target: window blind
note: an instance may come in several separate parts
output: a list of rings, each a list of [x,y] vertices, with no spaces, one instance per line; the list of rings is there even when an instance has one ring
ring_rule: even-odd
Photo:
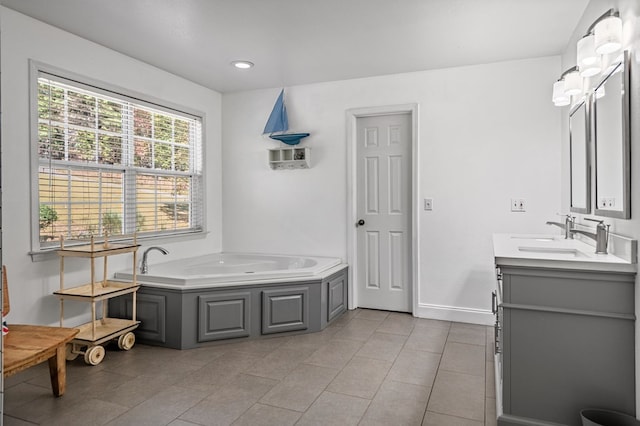
[[[153,107],[117,94],[111,96],[104,90],[96,90],[41,72],[37,81],[38,230],[40,249],[59,246],[59,237],[64,236],[65,240],[84,239],[90,236],[117,236],[137,232],[140,237],[201,231],[203,227],[202,121],[198,117]]]

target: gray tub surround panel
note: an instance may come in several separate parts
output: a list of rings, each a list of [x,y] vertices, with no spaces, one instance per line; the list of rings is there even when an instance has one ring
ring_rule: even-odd
[[[497,286],[492,298],[492,307],[496,316],[496,336],[495,359],[497,417],[499,425],[543,425],[554,424],[581,425],[580,409],[596,407],[635,415],[635,389],[634,342],[635,312],[634,300],[635,264],[611,255],[588,256],[570,250],[589,251],[581,242],[567,244],[562,240],[546,240],[544,236],[517,236],[502,234],[494,236],[494,251],[497,275]],[[533,247],[544,249],[524,251],[519,247]]]
[[[250,335],[250,317],[251,292],[245,291],[240,292],[222,292],[215,294],[197,295],[198,315],[197,341],[204,342],[229,338],[246,337]]]
[[[287,331],[307,330],[309,327],[309,285],[291,287],[280,289],[262,290],[262,334],[266,334],[279,333]]]
[[[135,333],[139,342],[171,348],[184,349],[194,348],[217,341],[234,338],[256,338],[294,333],[304,333],[320,331],[347,309],[347,265],[340,265],[329,270],[322,276],[302,279],[267,282],[234,283],[226,286],[218,284],[214,287],[198,286],[193,288],[158,286],[143,282],[137,295],[137,305],[138,319],[142,322]],[[109,307],[112,317],[126,317],[131,311],[131,298],[122,297],[110,301]]]

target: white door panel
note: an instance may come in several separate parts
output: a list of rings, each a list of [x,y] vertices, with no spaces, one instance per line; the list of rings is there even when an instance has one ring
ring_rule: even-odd
[[[358,118],[356,126],[357,136],[356,161],[357,167],[357,219],[365,221],[357,230],[357,250],[358,280],[356,284],[359,306],[364,307],[407,312],[411,310],[411,175],[411,114],[405,113]]]

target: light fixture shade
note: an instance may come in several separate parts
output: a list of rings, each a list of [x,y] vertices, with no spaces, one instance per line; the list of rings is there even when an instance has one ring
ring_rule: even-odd
[[[616,16],[608,16],[596,24],[594,28],[595,46],[595,51],[599,54],[606,54],[618,51],[622,46],[622,19]]]
[[[570,96],[581,94],[583,90],[583,81],[580,75],[577,70],[575,70],[568,73],[564,76],[564,91],[565,95]]]
[[[579,72],[581,77],[587,78],[588,77],[592,77],[597,75],[601,73],[602,69],[602,62],[598,56],[596,62],[586,65],[580,66]]]
[[[577,63],[581,77],[589,77],[594,76],[600,73],[602,69],[600,56],[595,51],[595,35],[589,34],[578,41],[577,46]]]
[[[593,34],[589,34],[580,39],[577,44],[577,63],[578,67],[582,69],[583,66],[590,65],[594,63],[598,60],[598,55],[595,50],[595,37]]]
[[[559,80],[554,83],[553,88],[552,100],[555,106],[564,106],[569,105],[570,101],[570,97],[565,94],[564,85],[565,85],[564,80]]]

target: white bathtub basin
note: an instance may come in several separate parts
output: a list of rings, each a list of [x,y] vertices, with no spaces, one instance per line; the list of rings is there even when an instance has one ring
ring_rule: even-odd
[[[243,253],[213,253],[190,258],[173,260],[162,262],[162,258],[148,266],[148,274],[137,274],[137,281],[143,285],[163,287],[183,288],[202,287],[217,287],[229,285],[239,285],[260,282],[278,282],[322,278],[324,274],[343,264],[340,258],[308,256],[295,256]],[[130,281],[133,275],[131,270],[116,272],[115,279]]]

